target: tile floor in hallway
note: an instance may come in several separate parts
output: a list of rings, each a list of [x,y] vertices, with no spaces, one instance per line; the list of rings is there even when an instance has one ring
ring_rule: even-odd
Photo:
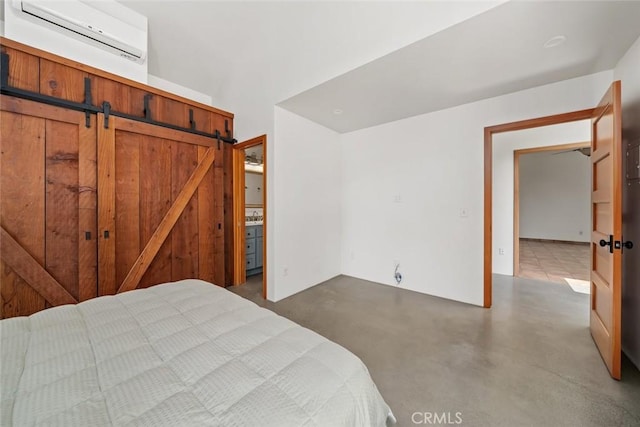
[[[589,280],[590,270],[590,257],[588,244],[565,243],[561,242],[520,239],[520,272],[517,276],[566,284],[565,278],[570,278],[582,280]]]

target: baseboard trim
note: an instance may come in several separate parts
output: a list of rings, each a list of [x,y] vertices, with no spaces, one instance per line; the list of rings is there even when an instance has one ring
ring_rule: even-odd
[[[582,242],[572,241],[558,240],[548,239],[526,238],[522,238],[521,236],[520,241],[529,241],[545,243],[560,243],[569,244],[580,245],[584,245],[588,246],[591,242]]]

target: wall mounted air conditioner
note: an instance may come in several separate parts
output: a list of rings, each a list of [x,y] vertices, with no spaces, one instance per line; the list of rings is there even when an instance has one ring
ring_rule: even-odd
[[[70,36],[101,48],[122,57],[140,64],[145,63],[147,52],[147,38],[146,19],[143,26],[136,27],[99,9],[100,2],[91,3],[78,0],[57,1],[47,0],[11,0],[13,7],[30,19]]]

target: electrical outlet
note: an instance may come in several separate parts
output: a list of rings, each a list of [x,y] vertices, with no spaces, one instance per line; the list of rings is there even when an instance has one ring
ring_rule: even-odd
[[[289,269],[287,269],[289,268],[285,266],[283,269],[283,276],[288,276]]]
[[[504,249],[503,248],[499,248],[498,251],[499,255],[505,255]]]
[[[460,217],[463,218],[467,218],[469,214],[467,208],[461,208],[459,214]]]
[[[394,197],[393,201],[396,203],[402,203],[402,196],[400,194],[396,194]]]
[[[353,251],[350,251],[350,258],[352,261],[355,260],[355,251],[351,250]]]

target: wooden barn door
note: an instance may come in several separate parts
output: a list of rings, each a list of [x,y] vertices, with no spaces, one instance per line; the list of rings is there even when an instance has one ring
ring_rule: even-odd
[[[0,100],[0,192],[1,251],[0,276],[1,314],[3,318],[32,314],[47,307],[82,301],[97,296],[96,199],[96,135],[95,116],[90,116],[90,127],[86,126],[85,117],[83,113],[10,97],[4,95]]]
[[[216,214],[224,204],[222,182],[216,182],[212,166],[216,153],[223,153],[216,141],[210,138],[113,116],[106,121],[104,115],[98,113],[98,181],[99,191],[98,212],[99,234],[99,295],[105,295],[187,278],[200,278],[224,287],[224,218]]]

